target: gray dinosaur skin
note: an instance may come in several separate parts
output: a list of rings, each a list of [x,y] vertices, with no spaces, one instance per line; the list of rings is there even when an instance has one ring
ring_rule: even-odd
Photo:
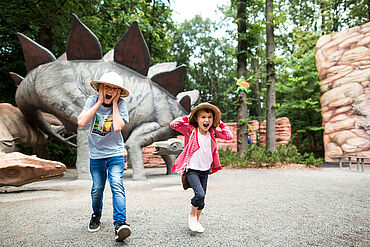
[[[189,113],[178,103],[175,97],[147,77],[113,61],[92,60],[88,61],[57,61],[42,65],[30,71],[19,86],[16,93],[16,101],[18,106],[27,118],[36,118],[39,110],[53,114],[62,122],[66,129],[73,132],[77,132],[77,117],[82,110],[88,96],[96,93],[90,86],[91,81],[110,71],[115,71],[124,78],[124,86],[130,92],[130,96],[124,99],[128,107],[130,122],[126,124],[122,132],[133,169],[133,180],[146,180],[141,148],[156,141],[170,139],[178,134],[170,128],[169,123],[175,118]],[[79,177],[84,178],[88,172],[87,153],[78,153],[85,158],[78,158],[76,166],[79,170]],[[77,146],[86,145],[86,141],[82,140]],[[79,160],[87,164],[78,164]]]
[[[184,142],[181,140],[177,138],[171,138],[169,139],[164,141],[160,141],[154,142],[152,146],[155,147],[155,151],[151,152],[154,154],[163,155],[176,155],[176,156],[180,154],[184,148]]]

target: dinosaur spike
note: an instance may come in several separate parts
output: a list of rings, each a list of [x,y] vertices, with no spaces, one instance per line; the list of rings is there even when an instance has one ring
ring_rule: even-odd
[[[93,32],[80,21],[75,14],[72,14],[71,19],[71,30],[67,41],[66,52],[67,56],[67,60],[98,60],[102,58],[102,49],[100,43],[98,39]]]
[[[167,62],[165,63],[161,63],[154,65],[149,68],[148,75],[149,78],[153,77],[156,74],[158,74],[163,72],[170,71],[175,69],[177,65],[177,62]]]
[[[199,91],[195,89],[194,90],[182,92],[179,93],[176,97],[179,101],[184,97],[187,95],[189,96],[191,100],[190,104],[193,105],[198,102],[199,96]]]
[[[59,56],[57,60],[60,61],[67,61],[67,56],[65,51],[61,56]]]
[[[116,45],[114,49],[114,61],[125,66],[130,68],[145,76],[147,75],[149,69],[150,63],[150,57],[149,50],[140,29],[137,21],[134,21],[130,27],[120,40]]]
[[[13,72],[9,72],[10,77],[11,77],[16,84],[17,85],[18,85],[22,82],[24,78],[21,76]]]
[[[26,66],[26,68],[27,72],[28,72],[42,64],[43,64],[55,61],[56,59],[55,57],[49,50],[38,44],[26,36],[22,34],[17,32],[17,35],[20,41],[24,55]]]
[[[174,70],[157,74],[152,77],[151,80],[157,83],[161,86],[167,90],[172,94],[176,96],[177,94],[183,90],[184,84],[184,75],[186,70],[186,66],[185,65],[181,65]]]
[[[180,100],[180,104],[184,107],[186,111],[190,113],[191,109],[191,101],[190,96],[187,95],[185,96]]]

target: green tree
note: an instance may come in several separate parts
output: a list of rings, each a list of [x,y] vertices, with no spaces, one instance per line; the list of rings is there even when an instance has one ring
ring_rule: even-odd
[[[286,63],[280,74],[280,79],[277,83],[277,100],[278,104],[277,113],[277,117],[287,116],[290,120],[291,124],[292,139],[298,142],[299,151],[303,153],[310,152],[315,153],[316,156],[323,157],[323,147],[322,124],[320,100],[320,83],[318,79],[318,73],[315,66],[315,45],[311,49],[299,55],[301,50],[297,50],[296,56]]]
[[[247,50],[248,46],[246,36],[247,27],[245,18],[246,16],[246,0],[239,0],[237,3],[237,14],[238,34],[237,38],[238,42],[237,53],[237,78],[247,78],[247,68],[246,64],[247,60]],[[237,115],[237,152],[240,157],[246,148],[248,144],[248,113],[247,96],[247,92],[243,91],[239,91],[237,101],[237,108],[238,106]]]
[[[7,73],[14,72],[23,76],[26,74],[22,49],[15,32],[21,32],[30,38],[51,51],[57,57],[65,52],[65,43],[69,35],[71,14],[75,13],[85,25],[89,27],[96,35],[101,43],[104,53],[114,48],[114,46],[134,20],[139,20],[142,31],[151,53],[151,64],[170,60],[169,49],[171,45],[168,35],[175,28],[171,17],[172,11],[166,3],[169,1],[153,0],[130,0],[124,1],[112,0],[108,1],[88,0],[52,0],[48,1],[26,0],[0,1],[0,41],[1,45],[0,56],[0,101],[15,104],[14,99],[16,87]]]
[[[273,11],[273,0],[266,0],[266,38],[267,36],[266,44],[267,56],[266,71],[267,75],[266,79],[267,89],[267,95],[266,99],[267,103],[266,105],[267,109],[266,118],[266,150],[270,149],[274,151],[276,150],[276,130],[275,126],[276,112],[276,96],[275,85],[276,81],[275,72],[275,47],[274,34]]]
[[[233,24],[236,24],[234,32],[230,32],[234,40],[244,39],[246,46],[244,51],[238,51],[239,47],[238,45],[235,49],[236,51],[235,55],[237,59],[243,54],[246,60],[245,64],[246,72],[245,77],[251,85],[251,91],[248,95],[247,105],[248,119],[263,119],[262,104],[264,96],[261,91],[263,86],[265,69],[264,65],[265,63],[265,50],[264,37],[265,33],[264,24],[264,13],[263,15],[264,6],[263,1],[256,0],[244,2],[245,11],[238,16],[238,5],[241,2],[237,0],[231,0],[231,6],[223,8],[224,15],[232,20]],[[244,23],[246,30],[242,35],[238,30],[240,23]]]
[[[231,41],[224,37],[214,37],[213,35],[218,29],[217,24],[208,19],[203,19],[198,15],[190,20],[186,20],[177,27],[177,31],[173,35],[174,44],[171,50],[176,62],[187,65],[188,67],[185,85],[186,90],[196,89],[200,91],[200,102],[209,102],[218,106],[223,114],[223,121],[235,121],[235,111],[233,107],[234,93],[235,61],[229,58],[232,57],[234,52]]]

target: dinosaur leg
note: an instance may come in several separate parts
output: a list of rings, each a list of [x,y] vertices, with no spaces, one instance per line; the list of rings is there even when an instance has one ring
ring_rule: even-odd
[[[143,160],[142,147],[144,147],[151,144],[162,137],[167,135],[171,130],[169,126],[163,127],[158,124],[159,123],[153,122],[145,123],[138,126],[134,129],[129,137],[126,142],[126,147],[129,155],[133,170],[133,175],[132,180],[144,180],[146,179]]]
[[[88,147],[88,132],[89,128],[87,127],[81,128],[79,127],[77,131],[77,155],[76,166],[78,175],[78,179],[83,179],[87,180],[91,178],[90,175],[89,169],[90,161]]]
[[[141,181],[146,180],[146,177],[143,163],[143,159],[142,150],[140,146],[135,145],[133,146],[127,147],[128,156],[130,157],[130,161],[132,166],[133,171],[132,180],[137,181]]]
[[[165,162],[166,164],[166,175],[172,174],[171,173],[172,167],[175,161],[176,157],[175,155],[161,155],[161,156]]]

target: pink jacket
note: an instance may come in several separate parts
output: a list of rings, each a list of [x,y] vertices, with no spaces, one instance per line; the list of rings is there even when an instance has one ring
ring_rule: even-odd
[[[172,168],[172,172],[176,172],[184,169],[186,164],[188,164],[193,153],[200,148],[198,141],[198,133],[196,130],[190,141],[189,140],[192,131],[195,127],[189,123],[188,115],[174,119],[170,124],[171,128],[184,134],[184,149],[181,153],[177,158]],[[215,137],[227,140],[231,140],[234,136],[228,126],[227,127],[222,121],[219,126],[221,130],[211,127],[209,131],[211,135],[211,150],[213,158],[213,161],[211,165],[210,174],[214,173],[221,169],[222,169],[219,158],[216,140],[215,141]]]

